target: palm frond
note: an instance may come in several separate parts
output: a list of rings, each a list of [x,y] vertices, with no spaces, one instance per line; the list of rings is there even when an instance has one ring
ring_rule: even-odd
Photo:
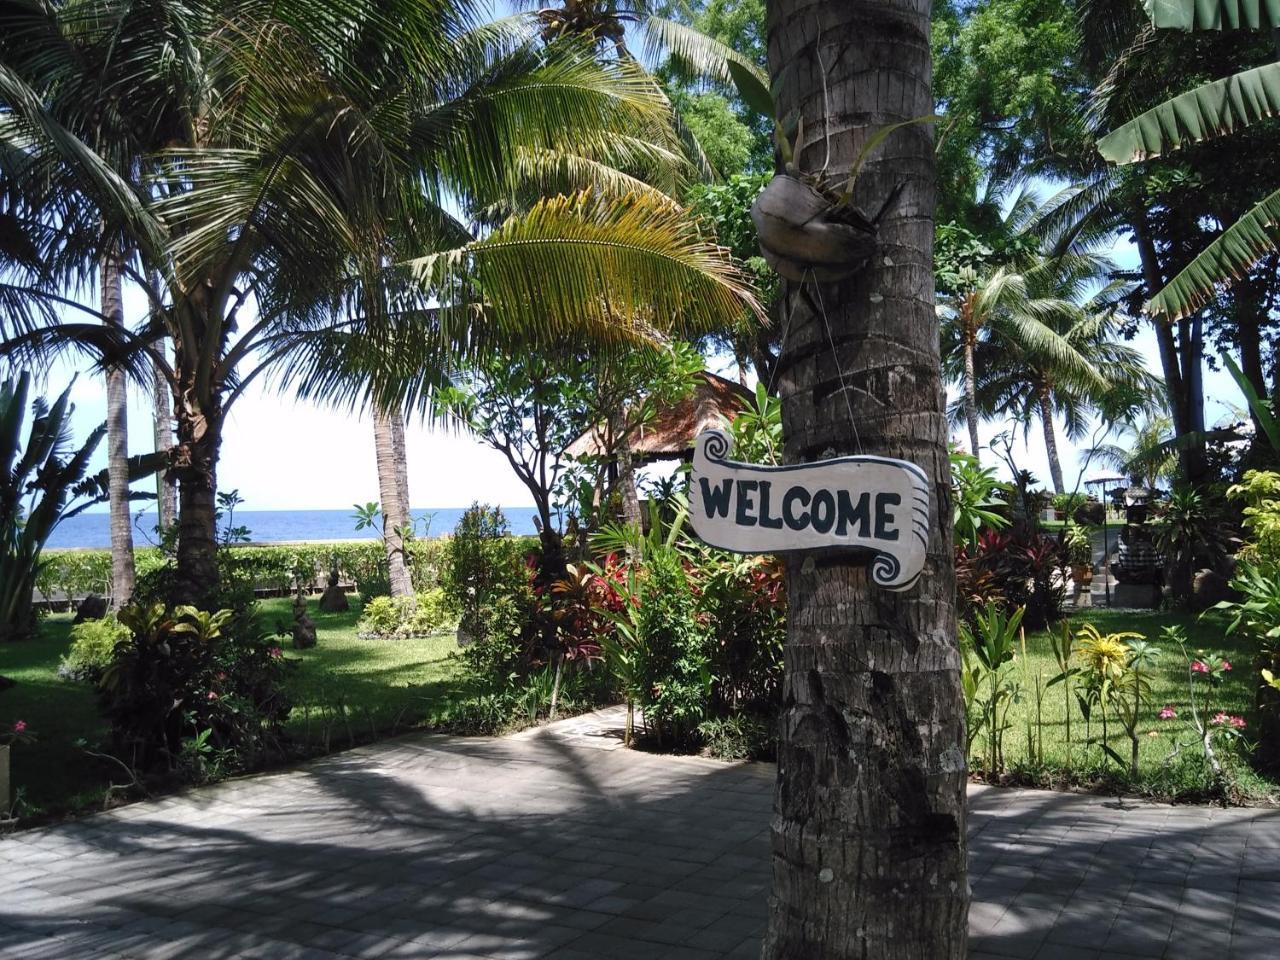
[[[544,200],[526,214],[514,217],[488,236],[460,248],[408,261],[406,268],[445,303],[453,290],[474,289],[481,293],[486,319],[513,341],[552,343],[575,336],[603,344],[649,339],[673,331],[692,335],[735,324],[745,311],[764,318],[745,278],[725,249],[706,242],[682,211],[646,194],[613,202],[589,192]]]
[[[768,90],[769,77],[753,62],[727,45],[691,27],[665,17],[649,16],[643,22],[646,55],[654,62],[660,62],[664,55],[670,58],[670,63],[683,77],[711,79],[726,84],[734,84],[734,79],[729,68],[730,62],[750,73]]]

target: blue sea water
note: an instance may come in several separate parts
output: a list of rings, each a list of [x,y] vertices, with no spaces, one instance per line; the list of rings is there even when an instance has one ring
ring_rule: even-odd
[[[236,510],[234,514],[234,525],[248,527],[251,541],[258,543],[310,540],[374,539],[376,532],[369,529],[357,532],[351,509],[331,510],[289,510],[267,511]],[[83,513],[60,524],[47,543],[50,548],[104,548],[109,546],[109,517],[105,512]],[[451,533],[466,508],[415,509],[411,513],[416,518],[431,515],[430,527],[425,534],[432,537]],[[532,535],[536,533],[533,520],[537,511],[528,507],[503,507],[513,535]],[[135,546],[147,546],[155,540],[156,517],[155,513],[144,513],[136,518],[134,526]],[[419,536],[424,534],[424,524],[418,524]]]

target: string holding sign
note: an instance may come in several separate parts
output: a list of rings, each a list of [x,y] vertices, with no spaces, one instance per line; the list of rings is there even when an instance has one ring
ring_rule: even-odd
[[[764,466],[730,461],[731,440],[722,430],[703,430],[696,438],[689,501],[690,521],[701,539],[711,545],[735,552],[754,554],[833,548],[852,548],[870,553],[872,580],[885,589],[900,591],[913,587],[924,566],[931,513],[927,475],[916,465],[900,460],[873,456],[852,456],[798,465]]]

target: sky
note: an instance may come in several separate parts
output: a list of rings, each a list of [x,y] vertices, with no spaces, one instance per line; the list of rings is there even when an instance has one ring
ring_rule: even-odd
[[[219,476],[220,490],[238,489],[246,510],[337,509],[378,499],[372,427],[369,417],[297,401],[272,390],[260,380],[255,382],[233,408],[225,432]],[[410,422],[406,431],[411,501],[414,509],[462,507],[476,501],[507,506],[532,506],[531,498],[502,456],[468,435]],[[82,438],[105,418],[105,384],[85,366],[77,375],[73,391],[75,437]],[[1206,372],[1207,421],[1212,424],[1244,404],[1237,390],[1225,372]],[[130,453],[152,450],[151,397],[139,388],[130,387]],[[1049,474],[1041,431],[1036,423],[1024,442],[1020,427],[1013,453],[1019,466],[1030,470],[1047,485]],[[1057,424],[1068,489],[1075,488],[1081,460],[1066,440]],[[1149,368],[1159,374],[1159,361],[1154,338],[1145,328],[1132,344],[1146,356]],[[49,374],[46,390],[59,392],[77,371],[73,365],[59,364]],[[144,301],[137,289],[126,290],[127,322],[134,323],[143,315]],[[983,445],[1010,426],[987,421],[979,432]],[[105,466],[105,441],[95,457],[95,470]],[[711,368],[732,376],[725,364],[712,359]],[[1115,251],[1122,262],[1132,253],[1122,245]],[[1087,479],[1107,472],[1096,466],[1085,473]],[[967,445],[958,430],[954,438]]]
[[[234,405],[226,425],[218,480],[220,491],[239,490],[244,510],[337,509],[378,499],[372,424],[367,416],[295,401],[274,391],[259,378]],[[531,506],[533,501],[502,455],[467,435],[409,422],[406,431],[411,506],[416,509],[462,507],[476,501],[507,506]],[[105,385],[101,376],[80,371],[73,390],[75,436],[82,438],[105,418]],[[1206,371],[1207,423],[1226,418],[1245,402],[1226,373]],[[152,450],[151,398],[138,388],[130,388],[130,453]],[[1025,440],[1019,427],[1013,453],[1019,467],[1030,470],[1046,486],[1050,477],[1041,429],[1037,422]],[[1057,423],[1058,438],[1068,490],[1076,487],[1082,464]],[[1154,338],[1145,327],[1132,344],[1145,355],[1149,367],[1159,375],[1159,358]],[[147,304],[138,289],[126,287],[126,322],[132,325],[143,317]],[[59,392],[77,371],[73,365],[59,364],[49,374],[47,391]],[[1120,240],[1113,253],[1125,269],[1136,265],[1136,253],[1127,241]],[[984,446],[997,434],[1011,429],[1011,424],[986,422],[979,431]],[[733,377],[724,359],[711,358],[709,368]],[[105,441],[96,453],[94,470],[105,466]],[[1086,479],[1108,472],[1096,466],[1085,473]],[[508,0],[495,4],[499,15],[510,11]],[[961,430],[952,437],[968,448]],[[997,457],[987,455],[983,462],[997,463]]]

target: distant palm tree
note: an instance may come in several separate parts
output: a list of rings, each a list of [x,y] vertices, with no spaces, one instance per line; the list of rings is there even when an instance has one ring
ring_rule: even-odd
[[[1165,413],[1153,413],[1136,422],[1120,422],[1115,425],[1114,430],[1120,442],[1098,445],[1087,452],[1092,462],[1120,471],[1136,483],[1153,490],[1160,480],[1171,480],[1177,473],[1177,455],[1172,443],[1174,436],[1172,419]]]
[[[1035,419],[1041,424],[1055,492],[1066,492],[1053,417],[1063,417],[1069,439],[1083,439],[1091,416],[1107,411],[1112,397],[1121,393],[1148,406],[1156,406],[1160,381],[1147,371],[1142,354],[1119,340],[1120,319],[1117,308],[1128,287],[1109,278],[1114,269],[1106,259],[1085,252],[1044,259],[1022,273],[1031,302],[1052,303],[1054,307],[1036,315],[1027,315],[981,344],[976,353],[977,379],[975,397],[978,409],[988,416],[1009,416],[1029,429]]]
[[[159,319],[127,332],[88,324],[0,325],[10,356],[76,349],[148,377],[144,356],[162,369],[173,396],[177,439],[169,461],[180,486],[175,599],[200,603],[218,584],[214,517],[217,467],[228,410],[253,382],[270,373],[305,392],[331,382],[335,345],[394,357],[366,377],[360,392],[403,403],[422,368],[516,344],[527,350],[583,336],[614,347],[679,324],[692,332],[726,325],[755,301],[724,252],[700,239],[671,197],[647,187],[643,175],[657,167],[678,167],[668,106],[636,67],[598,61],[578,43],[531,45],[505,24],[480,25],[470,0],[361,0],[337,5],[321,0],[262,5],[220,0],[159,0],[143,5],[87,0],[74,4],[19,5],[0,13],[0,103],[9,122],[0,131],[0,186],[26,198],[55,194],[58,215],[42,218],[73,278],[97,261],[104,234],[127,252],[123,271],[147,294]],[[567,195],[531,205],[478,238],[452,212],[453,200],[475,210],[535,196],[550,184]],[[170,360],[152,346],[161,333],[175,345]],[[89,215],[108,229],[86,232]]]

